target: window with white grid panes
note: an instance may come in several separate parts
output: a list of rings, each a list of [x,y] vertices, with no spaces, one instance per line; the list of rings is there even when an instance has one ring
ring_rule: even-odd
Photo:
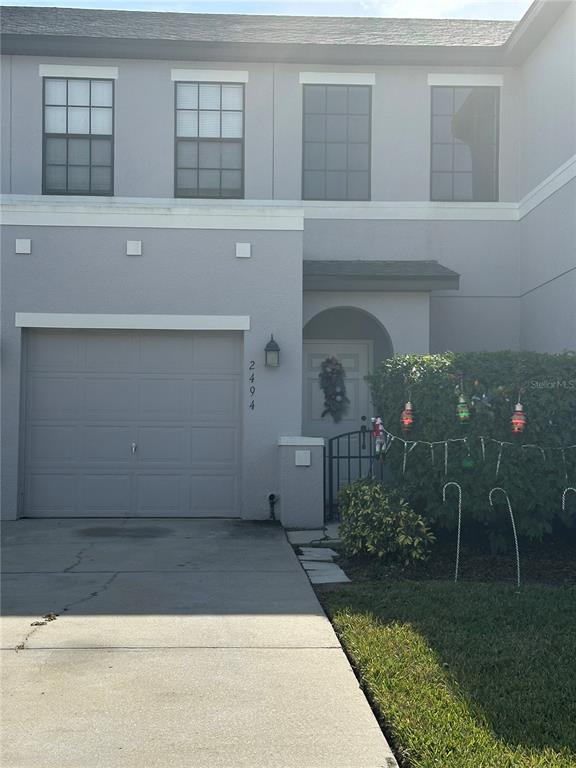
[[[112,80],[75,78],[44,78],[43,85],[43,193],[48,194],[75,195],[113,195],[113,135],[114,85]]]
[[[219,198],[242,198],[244,194],[244,85],[235,83],[209,83],[177,82],[175,88],[175,196],[180,197]]]

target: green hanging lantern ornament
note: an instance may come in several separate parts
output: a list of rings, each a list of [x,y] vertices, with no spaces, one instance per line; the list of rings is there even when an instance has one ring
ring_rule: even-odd
[[[459,396],[457,408],[457,415],[461,423],[467,423],[470,418],[470,409],[467,400],[462,392]]]
[[[470,418],[470,407],[464,394],[464,373],[459,373],[459,384],[456,388],[456,393],[458,394],[457,415],[461,423],[467,423]]]

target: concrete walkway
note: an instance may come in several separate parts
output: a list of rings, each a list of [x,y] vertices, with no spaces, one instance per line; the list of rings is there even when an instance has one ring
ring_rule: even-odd
[[[24,520],[4,524],[2,651],[2,751],[0,763],[4,768],[390,768],[396,764],[334,634],[283,531],[275,526],[234,521],[196,520],[100,520]]]

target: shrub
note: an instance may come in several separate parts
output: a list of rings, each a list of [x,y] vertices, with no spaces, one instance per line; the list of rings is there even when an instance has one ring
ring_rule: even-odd
[[[426,558],[430,546],[435,539],[422,517],[414,512],[405,501],[395,492],[390,492],[380,483],[373,479],[361,479],[343,489],[339,495],[341,518],[340,534],[346,552],[351,555],[366,554],[389,558],[404,565]]]
[[[402,443],[394,441],[387,458],[395,483],[409,503],[436,525],[452,528],[456,520],[455,503],[442,503],[442,487],[449,479],[460,483],[463,491],[463,527],[471,518],[486,526],[493,544],[510,541],[510,521],[505,507],[490,508],[487,495],[492,487],[501,486],[509,493],[519,533],[538,540],[561,520],[565,525],[576,518],[576,497],[568,496],[566,513],[561,510],[562,489],[576,482],[576,449],[541,451],[529,445],[557,447],[576,445],[576,355],[568,353],[554,355],[526,352],[497,352],[493,353],[449,353],[425,356],[400,356],[384,361],[370,379],[376,413],[382,417],[385,428],[401,437],[400,414],[409,395],[414,407],[415,423],[406,440],[442,441],[450,438],[467,437],[469,444],[449,443],[447,475],[444,464],[444,446],[417,445],[407,457],[406,472],[402,471],[404,452]],[[528,421],[523,434],[512,436],[510,420],[520,389]],[[467,400],[475,403],[470,422],[459,423],[456,411],[461,373]],[[511,443],[503,446],[498,477],[496,471],[500,445],[486,440],[483,455],[480,435]]]

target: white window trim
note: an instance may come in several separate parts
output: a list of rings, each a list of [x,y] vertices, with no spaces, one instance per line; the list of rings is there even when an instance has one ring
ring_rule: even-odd
[[[428,85],[431,86],[490,86],[503,87],[503,74],[473,73],[468,74],[452,73],[428,73]]]
[[[224,83],[228,82],[247,83],[249,79],[249,75],[248,71],[234,70],[211,70],[189,69],[171,69],[171,80],[176,82],[219,82]]]
[[[147,314],[143,315],[117,314],[84,314],[62,313],[17,313],[15,315],[15,327],[42,328],[90,329],[160,330],[191,330],[214,331],[245,331],[250,330],[250,316],[198,315],[165,315]]]
[[[55,65],[39,64],[39,77],[75,78],[115,79],[118,79],[118,67],[92,66],[70,65]]]
[[[299,72],[299,84],[352,85],[375,85],[375,73],[366,72],[364,73],[346,73],[324,72]]]

